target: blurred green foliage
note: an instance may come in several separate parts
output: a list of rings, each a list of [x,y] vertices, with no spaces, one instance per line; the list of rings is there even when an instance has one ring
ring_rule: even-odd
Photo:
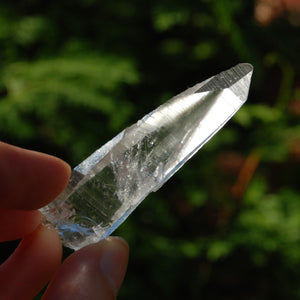
[[[131,247],[131,256],[128,273],[118,299],[300,299],[300,201],[299,170],[300,154],[299,27],[292,26],[287,19],[279,18],[267,27],[262,27],[253,20],[253,1],[234,0],[230,1],[189,0],[184,2],[164,0],[147,2],[129,1],[64,0],[60,1],[3,1],[0,5],[0,136],[3,141],[60,156],[74,166],[121,130],[178,92],[241,61],[253,63],[255,70],[248,102],[226,127],[207,145],[169,182],[158,192],[149,196],[131,217],[116,232],[128,240]]]

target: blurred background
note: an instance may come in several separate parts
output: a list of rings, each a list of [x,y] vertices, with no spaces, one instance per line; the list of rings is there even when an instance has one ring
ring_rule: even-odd
[[[49,1],[27,0],[1,0],[0,8],[0,139],[5,142],[58,156],[74,167],[91,153],[126,127],[174,95],[195,84],[240,62],[248,62],[254,65],[254,73],[248,102],[217,136],[211,141],[159,191],[149,196],[116,232],[128,240],[131,250],[128,273],[118,299],[300,299],[300,186],[299,181],[300,159],[300,0],[271,0],[249,1],[239,0],[137,1],[57,0]],[[71,253],[65,248],[65,256]]]

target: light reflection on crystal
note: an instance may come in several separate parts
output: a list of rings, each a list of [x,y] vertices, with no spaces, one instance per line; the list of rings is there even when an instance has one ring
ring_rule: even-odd
[[[52,223],[60,234],[64,245],[75,250],[109,235],[120,225],[149,193],[157,190],[229,120],[247,99],[252,73],[252,66],[248,64],[240,64],[235,67],[198,84],[173,98],[118,135],[90,156],[74,169],[68,186],[58,198],[47,206],[41,209],[48,221]]]

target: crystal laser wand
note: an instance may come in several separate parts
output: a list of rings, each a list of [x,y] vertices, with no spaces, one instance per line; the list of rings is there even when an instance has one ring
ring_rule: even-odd
[[[171,99],[144,117],[140,121],[124,130],[78,165],[72,172],[68,186],[54,201],[41,209],[48,222],[52,224],[59,233],[64,245],[75,250],[108,236],[124,221],[149,193],[157,190],[190,158],[211,138],[215,135],[246,101],[250,85],[253,68],[250,64],[243,63],[197,84]]]

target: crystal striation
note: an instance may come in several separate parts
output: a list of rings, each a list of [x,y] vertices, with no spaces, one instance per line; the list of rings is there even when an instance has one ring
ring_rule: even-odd
[[[120,133],[86,159],[73,170],[68,186],[56,200],[41,209],[48,222],[52,223],[60,235],[64,245],[75,250],[108,236],[121,224],[149,193],[157,190],[222,127],[231,118],[247,99],[253,69],[250,64],[240,64],[232,68],[206,80],[188,89],[157,108],[135,124]]]

